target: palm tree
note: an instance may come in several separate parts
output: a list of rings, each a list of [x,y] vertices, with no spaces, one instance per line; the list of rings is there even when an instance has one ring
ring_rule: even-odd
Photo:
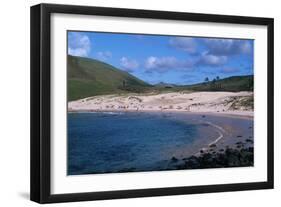
[[[205,79],[205,82],[209,82],[209,78],[207,76]]]

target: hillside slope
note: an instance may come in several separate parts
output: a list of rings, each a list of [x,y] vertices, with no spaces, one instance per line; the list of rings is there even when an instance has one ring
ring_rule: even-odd
[[[234,76],[222,79],[205,82],[192,85],[181,86],[178,88],[183,88],[188,89],[194,91],[228,91],[232,92],[245,91],[253,91],[254,84],[254,80],[253,75],[247,75],[245,76]]]
[[[68,100],[70,101],[98,95],[132,93],[142,93],[147,92],[160,93],[186,91],[227,91],[231,92],[248,91],[253,91],[254,80],[253,75],[241,76],[236,76],[190,85],[180,85],[160,83],[155,85],[151,85],[124,71],[116,68],[106,63],[93,59],[72,56],[68,55],[67,65],[68,79]]]
[[[68,79],[68,99],[69,101],[97,95],[118,93],[131,92],[144,92],[150,85],[143,81],[124,71],[118,69],[110,65],[100,61],[92,59],[72,56],[68,55],[67,65]]]

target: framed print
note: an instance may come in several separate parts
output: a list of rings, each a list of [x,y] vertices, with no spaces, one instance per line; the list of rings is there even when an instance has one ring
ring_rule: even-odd
[[[77,6],[45,4],[31,6],[31,200],[41,203],[63,202],[186,194],[260,189],[273,189],[273,19],[267,18],[187,13],[160,11]]]

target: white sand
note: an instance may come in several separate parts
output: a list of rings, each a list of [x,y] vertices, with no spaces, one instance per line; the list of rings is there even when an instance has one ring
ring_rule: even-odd
[[[106,95],[90,97],[74,101],[68,102],[68,107],[69,111],[164,111],[207,112],[213,112],[225,114],[253,117],[253,110],[246,107],[242,106],[235,110],[231,108],[231,106],[235,100],[253,96],[253,92],[195,92],[191,93],[175,92],[170,93],[166,93],[154,95],[152,94],[139,95],[135,94],[117,95]]]

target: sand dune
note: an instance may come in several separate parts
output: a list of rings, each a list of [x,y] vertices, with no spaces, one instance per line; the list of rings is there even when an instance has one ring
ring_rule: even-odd
[[[197,112],[213,112],[233,114],[242,115],[253,116],[253,92],[248,92],[195,92],[191,93],[177,92],[158,94],[152,94],[138,95],[134,94],[118,95],[107,95],[90,97],[74,101],[68,102],[68,110],[71,111],[174,111]]]

